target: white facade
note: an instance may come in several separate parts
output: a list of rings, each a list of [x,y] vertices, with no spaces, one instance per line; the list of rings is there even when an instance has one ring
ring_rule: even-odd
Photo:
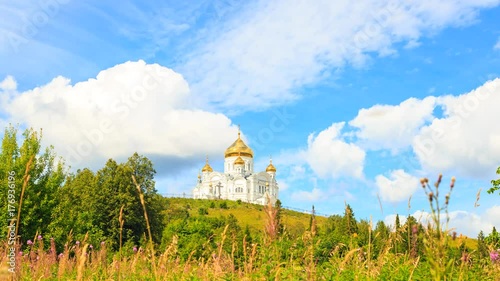
[[[195,199],[219,199],[240,200],[245,202],[263,205],[267,203],[268,197],[273,205],[278,198],[279,187],[275,177],[276,175],[276,170],[271,161],[265,171],[258,172],[254,172],[253,153],[251,149],[241,140],[238,132],[238,139],[225,151],[224,172],[213,171],[208,162],[208,158],[200,176],[193,191],[193,195]]]

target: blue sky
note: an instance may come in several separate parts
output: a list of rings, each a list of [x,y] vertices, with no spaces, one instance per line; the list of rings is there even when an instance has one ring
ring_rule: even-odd
[[[162,193],[190,193],[207,154],[214,169],[222,170],[223,150],[234,141],[239,123],[248,145],[254,149],[257,170],[264,169],[271,155],[277,167],[281,198],[285,206],[308,209],[314,204],[317,211],[326,214],[342,213],[345,203],[351,204],[358,218],[391,221],[396,213],[405,216],[412,213],[423,221],[429,208],[418,179],[425,177],[435,180],[443,172],[445,186],[453,175],[458,179],[450,202],[451,226],[460,233],[475,236],[481,228],[488,233],[493,225],[500,227],[499,196],[485,194],[500,162],[500,37],[500,0],[438,1],[299,1],[240,1],[236,0],[190,1],[188,5],[175,1],[122,1],[119,5],[98,1],[47,0],[0,4],[0,124],[14,123],[24,127],[44,128],[44,143],[54,145],[56,150],[73,169],[84,167],[101,168],[109,157],[122,161],[136,151],[153,159],[157,172],[157,189]],[[480,189],[479,207],[475,202]]]

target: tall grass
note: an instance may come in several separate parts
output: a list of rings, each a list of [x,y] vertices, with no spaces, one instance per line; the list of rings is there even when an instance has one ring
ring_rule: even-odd
[[[85,239],[81,242],[72,241],[71,234],[62,252],[57,254],[53,239],[48,250],[44,245],[45,237],[38,237],[16,257],[17,271],[16,275],[6,275],[0,272],[0,279],[6,276],[19,280],[500,280],[500,264],[491,262],[488,258],[481,260],[472,252],[467,259],[453,259],[448,253],[450,236],[447,227],[447,209],[454,183],[453,179],[443,201],[439,195],[442,176],[440,176],[434,186],[430,187],[427,179],[422,179],[422,185],[429,199],[431,214],[431,219],[424,232],[425,255],[420,256],[414,249],[416,240],[408,240],[408,250],[405,255],[392,251],[399,237],[393,232],[373,258],[373,241],[379,237],[373,232],[371,218],[368,231],[368,245],[359,248],[354,242],[347,245],[337,244],[330,251],[329,260],[319,263],[315,253],[321,243],[316,224],[313,210],[310,228],[297,238],[288,238],[286,228],[283,234],[278,232],[277,210],[270,203],[263,209],[268,221],[262,238],[249,243],[247,236],[243,236],[241,241],[225,227],[221,234],[214,238],[218,245],[213,248],[207,247],[209,255],[196,258],[191,255],[186,259],[181,258],[178,249],[178,237],[174,236],[163,252],[156,252],[153,246],[151,234],[148,230],[148,248],[130,254],[122,249],[121,229],[118,254],[111,259],[105,244],[90,246]],[[7,245],[0,247],[0,263],[6,265]],[[145,223],[149,226],[147,215],[147,207],[142,196],[139,196],[144,211]],[[237,260],[235,253],[241,246],[242,260]],[[119,226],[123,228],[123,207],[119,217]],[[141,195],[140,186],[133,180]]]

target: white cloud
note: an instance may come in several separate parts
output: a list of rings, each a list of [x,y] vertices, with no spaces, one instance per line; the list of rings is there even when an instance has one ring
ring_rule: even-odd
[[[358,113],[358,115],[348,124],[360,129],[355,135],[361,140],[361,143],[372,149],[388,149],[395,150],[409,146],[413,138],[421,126],[427,121],[431,120],[436,100],[434,97],[430,96],[422,100],[413,98],[407,99],[400,104],[395,106],[389,105],[376,105],[367,109],[361,109]]]
[[[408,200],[411,195],[416,191],[419,185],[419,179],[406,173],[405,171],[401,170],[393,170],[388,178],[382,175],[378,175],[376,178],[376,184],[378,188],[382,200],[392,202],[398,202]]]
[[[479,178],[490,177],[497,168],[500,157],[500,123],[492,120],[498,120],[498,108],[500,108],[500,78],[496,78],[467,93],[457,96],[450,95],[437,97],[429,96],[422,99],[410,98],[397,105],[376,105],[367,109],[361,109],[356,117],[348,123],[355,128],[345,134],[357,136],[356,145],[368,149],[378,150],[383,149],[390,150],[394,153],[410,145],[424,172],[451,172],[458,176]],[[437,107],[443,110],[442,117],[438,118],[432,114]]]
[[[323,178],[336,178],[344,176],[349,176],[359,178],[363,178],[363,168],[365,157],[365,152],[359,147],[354,144],[343,141],[340,136],[340,132],[344,126],[344,122],[333,124],[328,128],[321,132],[316,136],[312,133],[308,138],[308,147],[306,153],[306,158],[308,163],[314,172],[319,176]]]
[[[500,108],[500,79],[497,78],[468,93],[458,96],[446,96],[438,98],[438,103],[444,107],[443,118],[435,118],[430,125],[423,127],[413,140],[413,149],[424,169],[428,171],[437,171],[442,172],[451,171],[461,175],[479,177],[492,174],[498,166],[498,159],[500,159],[500,125],[498,121],[498,108]]]
[[[310,191],[297,191],[291,194],[291,196],[292,200],[297,201],[301,201],[313,202],[326,199],[325,193],[320,189],[316,187],[315,187]]]
[[[9,116],[8,121],[36,128],[43,128],[44,141],[48,144],[54,145],[57,151],[74,167],[102,165],[107,158],[128,158],[134,151],[168,161],[174,158],[189,159],[205,154],[220,154],[236,136],[236,128],[226,116],[201,110],[190,105],[190,91],[187,83],[182,76],[169,69],[156,64],[149,65],[142,61],[124,63],[102,71],[94,78],[72,85],[69,80],[63,77],[57,77],[47,84],[15,95],[3,101],[2,108]]]
[[[494,46],[494,50],[500,50],[500,38],[499,38]]]
[[[449,213],[449,219],[448,229],[455,231],[459,234],[462,234],[472,238],[475,238],[481,230],[487,235],[491,232],[493,226],[500,227],[500,205],[495,205],[481,213],[474,213],[461,210],[451,211]],[[425,225],[427,222],[432,220],[431,214],[425,211],[415,211],[412,215],[418,221]],[[384,222],[388,225],[394,226],[396,215],[392,214],[385,217]],[[402,226],[406,221],[406,217],[400,215],[400,222]],[[446,218],[444,215],[442,218],[442,225],[445,226]]]
[[[248,5],[246,10],[239,14],[235,14],[232,20],[223,23],[224,27],[218,26],[214,27],[214,34],[203,47],[195,49],[181,68],[196,93],[206,101],[213,101],[216,106],[231,111],[252,110],[265,108],[278,103],[284,103],[295,100],[298,96],[293,89],[323,80],[333,70],[349,64],[361,67],[373,52],[382,56],[395,54],[395,43],[405,42],[412,47],[423,36],[431,35],[449,26],[460,26],[473,23],[480,9],[496,6],[499,0],[433,1],[328,1],[282,0],[273,2],[263,1],[258,4]]]
[[[11,76],[7,76],[4,80],[0,82],[0,90],[5,91],[12,91],[17,89],[17,83],[13,77]]]
[[[281,180],[278,182],[279,186],[279,191],[281,192],[288,189],[289,188],[289,184],[284,180]]]

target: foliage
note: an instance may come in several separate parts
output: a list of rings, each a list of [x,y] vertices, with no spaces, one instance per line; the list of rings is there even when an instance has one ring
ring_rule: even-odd
[[[38,233],[47,233],[50,222],[58,215],[52,211],[59,203],[58,199],[56,195],[58,190],[64,182],[65,177],[65,173],[62,160],[58,159],[53,151],[53,147],[49,147],[43,150],[41,146],[42,135],[42,131],[38,132],[31,129],[26,129],[22,135],[24,139],[19,147],[17,143],[17,128],[10,126],[5,129],[0,156],[0,192],[7,195],[7,189],[8,175],[11,171],[15,172],[15,193],[16,201],[19,203],[24,179],[23,178],[29,161],[33,157],[32,161],[29,168],[29,176],[26,189],[23,195],[23,205],[21,209],[19,225],[19,233],[24,241],[35,238]],[[0,218],[4,223],[8,219],[7,204],[0,204]],[[2,231],[0,234],[0,239],[5,238],[6,232]],[[19,211],[19,205],[15,204],[15,212]]]
[[[496,229],[495,225],[492,229],[491,233],[485,238],[485,243],[492,247],[492,248],[496,249],[500,248],[500,235]]]
[[[104,167],[95,173],[87,169],[77,171],[74,175],[69,176],[65,185],[60,189],[58,196],[60,203],[54,210],[59,214],[50,225],[50,234],[59,240],[63,240],[63,236],[71,231],[75,239],[82,240],[87,233],[90,243],[98,244],[102,241],[108,241],[110,247],[116,250],[120,229],[119,220],[120,210],[123,205],[123,242],[130,240],[136,244],[147,231],[144,214],[137,188],[132,181],[132,174],[136,179],[144,196],[151,228],[152,235],[156,242],[160,242],[164,221],[162,212],[164,208],[161,197],[157,194],[153,178],[155,173],[151,162],[146,158],[135,154],[130,157],[126,163],[119,164],[110,158]]]
[[[488,191],[488,193],[493,194],[495,192],[500,190],[500,177],[499,179],[491,181],[492,185],[492,186]],[[499,166],[496,172],[499,176],[500,174],[500,168]]]

